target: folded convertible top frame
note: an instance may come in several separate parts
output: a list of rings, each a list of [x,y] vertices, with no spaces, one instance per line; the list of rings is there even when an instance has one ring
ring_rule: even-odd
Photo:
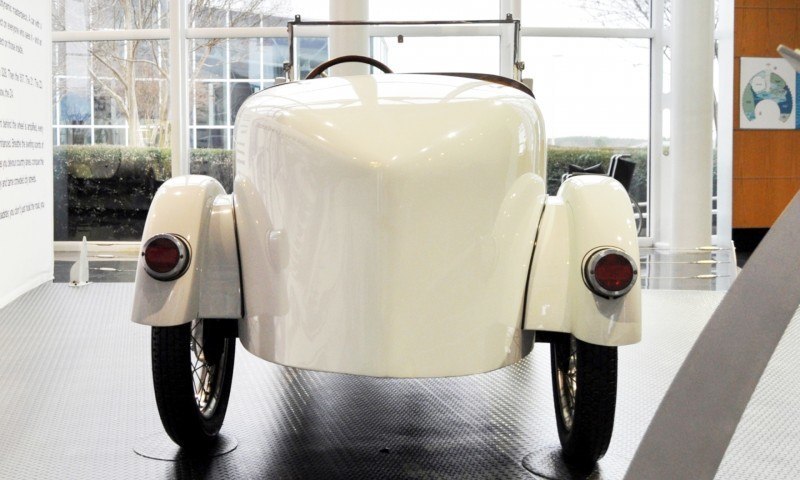
[[[287,22],[289,42],[289,61],[284,63],[284,70],[287,80],[294,80],[293,74],[294,58],[294,26],[375,26],[406,25],[410,26],[423,25],[489,25],[512,24],[514,29],[513,50],[514,74],[516,81],[520,79],[524,64],[520,59],[520,21],[513,18],[509,13],[505,19],[487,20],[452,20],[430,21],[303,21],[300,15],[296,15],[294,21]]]

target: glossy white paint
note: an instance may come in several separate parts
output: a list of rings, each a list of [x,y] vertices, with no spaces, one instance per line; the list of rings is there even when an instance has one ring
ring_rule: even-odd
[[[425,75],[377,75],[304,81],[273,87],[249,98],[237,115],[236,138],[237,173],[234,194],[243,277],[245,316],[239,327],[242,342],[253,354],[277,363],[304,368],[379,376],[409,377],[460,375],[492,370],[516,361],[520,355],[519,339],[525,288],[535,233],[544,201],[545,138],[539,109],[532,98],[512,88],[462,78]]]
[[[182,324],[198,318],[203,270],[208,252],[219,249],[223,251],[231,247],[225,243],[215,244],[210,240],[226,236],[222,233],[209,236],[209,226],[213,224],[220,226],[230,223],[222,220],[212,222],[212,212],[217,212],[218,216],[226,216],[214,204],[215,199],[225,193],[221,185],[210,177],[191,175],[172,178],[163,184],[156,193],[150,208],[143,235],[145,239],[161,233],[178,234],[186,240],[191,251],[191,263],[186,273],[176,280],[165,282],[153,279],[144,271],[141,257],[137,266],[132,319],[135,323],[159,326],[169,326]],[[219,258],[220,252],[215,252],[211,258]]]
[[[238,319],[242,317],[240,277],[235,215],[234,213],[232,195],[219,195],[214,200],[207,235],[204,241],[208,246],[205,250],[204,262],[201,271],[199,314],[200,318],[227,319]]]
[[[588,254],[602,247],[617,247],[638,259],[638,243],[628,195],[615,180],[597,175],[568,179],[555,197],[547,198],[544,185],[545,153],[543,124],[534,100],[515,90],[469,79],[421,75],[385,75],[316,80],[283,85],[250,98],[240,112],[236,131],[237,175],[233,197],[225,194],[216,180],[198,176],[177,177],[165,183],[154,198],[143,237],[162,233],[175,233],[188,240],[193,262],[186,275],[172,282],[155,281],[138,268],[133,320],[146,325],[172,326],[199,318],[238,318],[241,341],[251,352],[270,361],[302,368],[379,376],[411,377],[461,375],[491,370],[517,361],[523,353],[520,338],[524,310],[526,329],[571,332],[587,342],[620,346],[640,340],[640,286],[621,299],[609,300],[594,296],[583,283],[582,266]],[[240,264],[246,304],[241,305]]]
[[[531,269],[525,316],[525,329],[570,332],[578,338],[590,343],[612,346],[631,344],[639,341],[641,336],[641,289],[639,283],[623,298],[610,300],[592,294],[584,283],[582,271],[584,262],[588,254],[602,247],[617,247],[638,261],[639,257],[637,232],[628,194],[616,180],[604,176],[588,175],[572,177],[564,183],[556,196],[548,199],[540,226]]]

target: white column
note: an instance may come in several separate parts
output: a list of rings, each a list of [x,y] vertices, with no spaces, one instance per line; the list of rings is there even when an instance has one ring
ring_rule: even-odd
[[[719,69],[718,79],[719,83],[717,105],[717,232],[716,244],[721,247],[729,247],[732,239],[732,181],[733,175],[732,164],[733,149],[734,47],[734,0],[720,0],[719,5],[719,17],[717,29]]]
[[[170,137],[172,176],[184,175],[189,173],[189,160],[187,127],[188,123],[188,114],[187,83],[189,78],[187,65],[188,59],[186,32],[187,27],[188,7],[187,2],[180,0],[170,0],[169,9],[170,34],[169,45],[170,81],[170,111],[169,115],[171,132]]]
[[[522,0],[500,0],[500,10],[498,19],[504,19],[508,13],[512,14],[514,19],[521,20],[521,8]]]
[[[667,204],[661,206],[671,218],[671,228],[663,232],[670,248],[676,249],[693,248],[711,244],[711,203],[713,86],[713,0],[674,0],[673,5],[672,28],[672,54],[670,131],[671,135],[669,161],[671,165],[672,181],[666,197]]]
[[[370,41],[367,26],[331,26],[329,40],[329,57],[334,58],[346,55],[355,55],[370,56]],[[330,0],[330,21],[368,21],[368,0]],[[369,74],[369,66],[359,63],[347,63],[331,68],[328,73],[331,76],[341,76],[365,74]]]
[[[648,235],[656,242],[663,242],[663,235],[659,232],[664,232],[666,227],[664,219],[667,215],[663,211],[662,205],[666,204],[663,191],[668,185],[667,180],[669,176],[664,164],[667,160],[663,154],[664,148],[664,134],[663,109],[668,102],[664,94],[664,51],[667,33],[664,27],[664,0],[651,0],[651,25],[654,35],[651,41],[650,120],[650,134],[649,151],[650,161],[648,179],[649,187],[647,211]]]

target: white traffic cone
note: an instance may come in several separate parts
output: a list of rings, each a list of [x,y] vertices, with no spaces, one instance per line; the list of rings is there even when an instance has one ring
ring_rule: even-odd
[[[70,286],[79,287],[89,284],[88,246],[86,237],[84,236],[82,242],[80,254],[78,262],[73,264],[70,271]]]

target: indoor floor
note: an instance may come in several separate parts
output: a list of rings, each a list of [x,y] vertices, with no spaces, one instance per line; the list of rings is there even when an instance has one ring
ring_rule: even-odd
[[[237,447],[229,453],[211,458],[186,458],[169,441],[161,428],[150,381],[149,328],[129,322],[133,293],[132,283],[95,283],[79,289],[56,283],[43,285],[0,310],[0,347],[9,362],[0,380],[0,478],[504,478],[578,478],[560,465],[550,386],[548,345],[537,344],[532,354],[518,364],[489,373],[457,378],[417,379],[380,379],[286,368],[260,360],[239,346],[230,404],[223,432],[226,445]],[[608,452],[590,478],[621,479],[658,405],[682,361],[725,292],[648,290],[643,292],[644,332],[642,343],[620,349],[618,403],[614,436]],[[796,315],[764,374],[718,473],[718,478],[798,478],[800,463],[795,451],[800,441],[795,419],[785,414],[800,410],[800,384],[789,370],[800,347],[800,329]],[[139,453],[169,459],[150,459]]]

